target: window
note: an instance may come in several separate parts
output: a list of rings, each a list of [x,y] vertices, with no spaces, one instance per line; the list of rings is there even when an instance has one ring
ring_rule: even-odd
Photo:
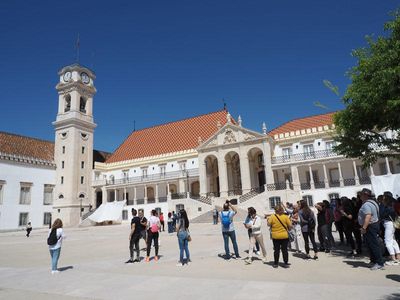
[[[269,198],[270,206],[271,209],[275,208],[275,206],[278,206],[276,205],[281,204],[281,198],[277,196],[275,197],[271,197]]]
[[[308,206],[312,207],[313,205],[314,207],[313,197],[310,195],[305,195],[301,198],[307,202]]]
[[[128,220],[128,211],[127,210],[123,210],[122,213],[122,219],[124,220]]]
[[[148,168],[146,167],[147,168],[142,168],[142,178],[147,178],[148,174],[147,176],[148,172]]]
[[[20,213],[19,218],[19,226],[26,226],[28,222],[28,220],[29,214],[27,213]]]
[[[53,202],[53,193],[54,187],[53,185],[45,184],[44,187],[44,199],[43,204],[46,205],[51,205]]]
[[[122,171],[123,173],[123,177],[124,181],[128,180],[129,176],[129,170],[124,170]]]
[[[84,161],[81,161],[81,169],[84,169]]]
[[[51,223],[52,218],[52,214],[48,212],[45,212],[44,215],[43,225],[50,225]]]
[[[305,145],[303,146],[304,154],[306,158],[314,158],[315,156],[313,144],[308,144],[310,145]]]
[[[85,113],[86,113],[86,104],[87,100],[84,97],[80,97],[80,112]]]
[[[82,146],[82,150],[81,151],[83,155],[85,152],[85,148],[86,147]]]
[[[289,147],[287,148],[283,148],[282,150],[282,154],[285,159],[289,159],[292,153],[292,149]]]
[[[25,205],[29,205],[31,202],[31,189],[32,183],[22,183],[21,181],[20,194],[20,199],[19,204]]]
[[[64,169],[65,163],[64,165],[64,161],[62,161],[62,167],[61,165],[62,169]]]
[[[84,184],[84,176],[81,176],[80,180],[81,184]]]
[[[65,177],[61,176],[61,184],[65,183],[64,182],[64,178]]]
[[[330,142],[326,142],[326,149],[328,153],[329,153],[333,152],[333,148],[336,146],[336,142],[334,141],[328,141]]]
[[[160,170],[160,174],[163,176],[165,176],[166,172],[166,165],[161,165],[159,166]]]
[[[65,98],[64,112],[66,112],[70,111],[71,107],[71,97],[70,95],[66,95]]]
[[[339,193],[330,193],[328,196],[330,201],[336,199],[340,198],[340,197]]]
[[[357,174],[359,178],[367,178],[369,177],[367,169],[362,165],[358,165],[357,167],[356,165],[357,170]]]
[[[339,169],[337,168],[331,168],[333,169],[329,169],[329,174],[331,184],[332,183],[339,182]]]
[[[3,204],[3,195],[4,187],[6,182],[4,180],[0,180],[0,205]]]
[[[320,182],[319,181],[319,179],[318,170],[312,170],[312,174],[314,183]],[[307,183],[310,183],[311,181],[310,172],[308,171],[306,171],[306,177]]]
[[[62,149],[62,153],[65,154],[65,146],[63,146]]]

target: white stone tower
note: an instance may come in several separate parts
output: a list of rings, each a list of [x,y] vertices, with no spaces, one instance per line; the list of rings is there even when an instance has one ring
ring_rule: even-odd
[[[94,85],[95,74],[90,70],[77,64],[73,64],[62,68],[58,73],[60,80],[56,87],[59,95],[58,111],[56,120],[53,124],[55,128],[55,148],[56,176],[56,189],[53,210],[53,220],[60,218],[63,222],[65,226],[74,226],[79,224],[81,215],[88,210],[89,206],[92,202],[91,183],[92,179],[93,157],[93,135],[96,125],[93,120],[92,110],[93,106],[93,97],[96,92]]]

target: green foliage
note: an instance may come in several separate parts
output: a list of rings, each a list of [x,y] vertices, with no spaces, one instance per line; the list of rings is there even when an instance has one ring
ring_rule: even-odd
[[[393,14],[393,18],[383,26],[387,34],[379,37],[375,40],[367,36],[367,46],[353,51],[352,54],[359,62],[347,73],[352,82],[348,87],[342,100],[347,108],[335,114],[334,119],[338,134],[336,139],[339,143],[335,150],[346,157],[361,158],[365,165],[373,164],[379,157],[391,156],[399,158],[400,152],[400,9]],[[390,138],[381,135],[380,133],[388,130],[393,131],[394,135]],[[328,82],[324,84],[333,91],[337,91],[337,87]],[[390,151],[380,151],[385,148]]]

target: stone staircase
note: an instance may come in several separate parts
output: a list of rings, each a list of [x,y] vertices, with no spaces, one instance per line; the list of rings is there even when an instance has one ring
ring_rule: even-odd
[[[239,203],[243,203],[247,201],[264,192],[265,188],[263,187],[256,187],[258,188],[253,188],[247,193],[246,193],[239,197]]]
[[[189,198],[193,200],[197,201],[210,205],[212,204],[212,202],[211,198],[202,196],[193,195],[189,195]]]

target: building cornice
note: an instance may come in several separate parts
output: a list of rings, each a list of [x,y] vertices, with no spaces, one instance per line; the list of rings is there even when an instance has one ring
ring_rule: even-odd
[[[336,135],[335,126],[333,125],[330,126],[327,125],[305,129],[293,131],[285,133],[274,135],[273,139],[276,144],[287,144],[296,142],[300,142],[308,139],[323,138],[332,137]]]
[[[0,152],[0,160],[26,164],[44,166],[53,168],[57,167],[54,161],[50,161],[36,158],[32,157],[23,156],[19,155],[11,154]]]

